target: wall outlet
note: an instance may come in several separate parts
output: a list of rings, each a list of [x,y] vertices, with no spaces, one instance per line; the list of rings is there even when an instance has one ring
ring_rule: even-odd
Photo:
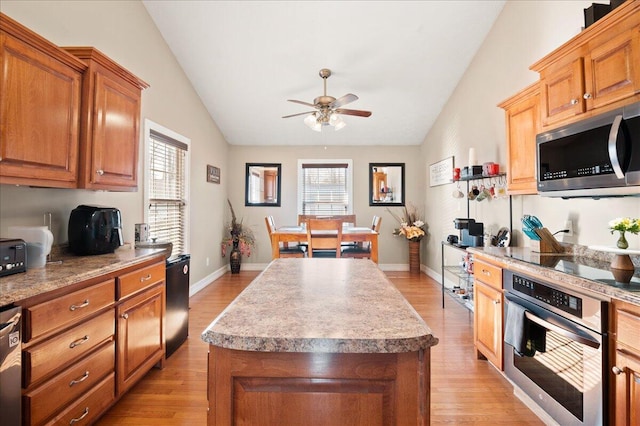
[[[568,232],[563,235],[570,236],[574,236],[573,223],[571,220],[567,220],[566,222],[565,220],[565,225],[563,229],[568,229]]]
[[[206,266],[209,266],[210,262],[210,258],[208,257],[206,257]]]

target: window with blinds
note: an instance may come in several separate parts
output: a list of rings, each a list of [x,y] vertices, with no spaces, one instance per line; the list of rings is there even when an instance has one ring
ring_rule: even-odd
[[[302,191],[302,214],[328,215],[343,214],[347,214],[349,209],[348,163],[302,163]]]
[[[186,216],[187,210],[186,199],[187,155],[188,145],[151,129],[148,152],[149,157],[148,184],[149,197],[148,214],[148,219],[151,237],[161,241],[167,241],[173,243],[173,255],[185,254]]]

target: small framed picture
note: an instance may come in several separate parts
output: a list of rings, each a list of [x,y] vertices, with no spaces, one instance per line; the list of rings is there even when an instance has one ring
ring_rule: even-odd
[[[209,182],[219,184],[220,182],[220,168],[211,165],[207,165],[207,182]]]

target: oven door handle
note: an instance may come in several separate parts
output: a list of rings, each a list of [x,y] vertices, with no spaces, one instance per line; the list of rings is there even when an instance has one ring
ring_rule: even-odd
[[[600,343],[596,341],[581,336],[554,324],[548,322],[536,316],[529,311],[525,311],[525,317],[529,320],[541,326],[564,336],[572,340],[584,345],[597,349],[600,347]]]

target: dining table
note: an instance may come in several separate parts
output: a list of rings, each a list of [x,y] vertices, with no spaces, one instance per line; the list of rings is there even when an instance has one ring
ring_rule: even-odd
[[[346,223],[343,224],[342,237],[342,242],[370,243],[371,259],[374,263],[378,263],[378,233],[369,227],[362,227],[354,226]],[[303,224],[295,226],[280,226],[271,234],[272,252],[273,259],[280,258],[280,243],[307,243],[307,233],[306,226]],[[326,232],[330,233],[332,231],[317,231],[320,232]]]

